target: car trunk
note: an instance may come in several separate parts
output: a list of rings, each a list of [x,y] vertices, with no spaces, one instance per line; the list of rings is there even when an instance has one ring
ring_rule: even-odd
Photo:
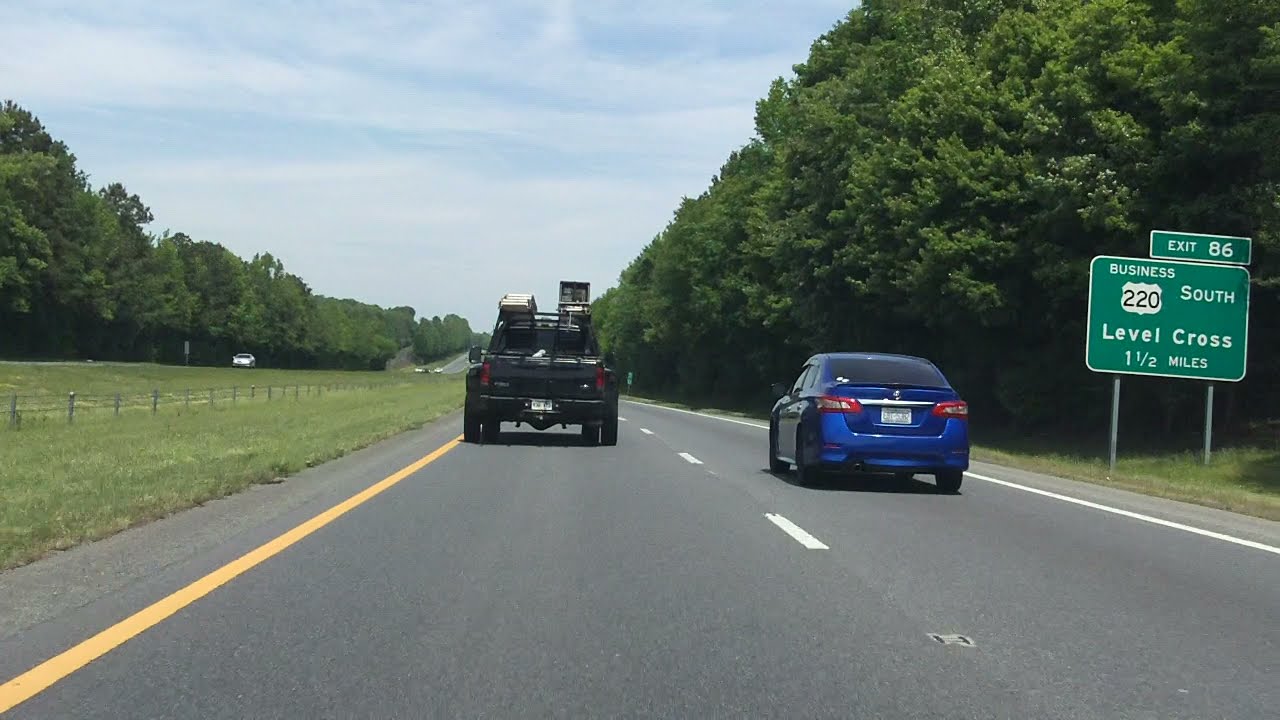
[[[875,384],[835,384],[830,391],[831,395],[856,399],[862,406],[862,412],[844,414],[847,426],[853,432],[886,435],[913,436],[940,436],[946,428],[947,418],[933,414],[937,403],[959,399],[955,391],[947,388]]]

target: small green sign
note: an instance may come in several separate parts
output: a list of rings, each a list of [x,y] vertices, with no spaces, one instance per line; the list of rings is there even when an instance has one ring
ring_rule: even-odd
[[[1252,238],[1154,230],[1150,233],[1150,254],[1152,258],[1206,262],[1239,265],[1249,265],[1251,261]]]
[[[634,375],[634,371],[628,371],[627,378],[627,384],[629,385],[633,384]]]
[[[1096,372],[1158,376],[1235,382],[1244,378],[1246,371],[1250,277],[1248,270],[1242,267],[1098,255],[1091,263],[1086,338],[1086,367]]]

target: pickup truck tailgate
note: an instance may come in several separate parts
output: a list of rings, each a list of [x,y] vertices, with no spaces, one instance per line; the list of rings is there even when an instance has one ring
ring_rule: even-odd
[[[490,394],[497,396],[522,397],[550,399],[591,399],[601,397],[596,385],[597,366],[572,357],[551,358],[547,357],[538,358],[527,356],[490,356]]]

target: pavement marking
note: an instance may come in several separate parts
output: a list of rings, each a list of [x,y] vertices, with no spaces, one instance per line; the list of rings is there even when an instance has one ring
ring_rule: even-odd
[[[1280,547],[1270,545],[1154,517],[1076,498],[967,471],[966,476],[974,479],[1015,489],[1149,523],[1280,555]],[[768,426],[710,414],[685,410],[631,400],[631,402],[649,407],[697,416],[767,430]]]
[[[233,579],[279,553],[435,461],[458,445],[462,439],[460,435],[415,462],[188,585],[14,678],[0,685],[0,714],[5,712],[33,697],[88,664],[169,617]]]
[[[654,435],[653,431],[650,430],[646,428],[641,428],[641,432],[647,435]]]
[[[1036,488],[973,473],[965,472],[968,477],[1028,492],[1126,517],[1215,539],[1280,555],[1280,547],[1272,546],[1163,519],[1092,502]]]
[[[619,416],[618,420],[622,422],[626,422],[628,421],[627,418]]]
[[[761,429],[768,429],[769,425],[740,420],[736,419],[670,407],[632,400],[626,401],[647,407],[656,408],[673,412],[681,413],[714,419],[730,423]]]
[[[783,516],[771,513],[766,513],[765,517],[805,547],[809,549],[829,549],[829,547],[801,528]]]
[[[679,455],[689,463],[699,465],[704,463],[689,453],[685,452],[680,452]]]

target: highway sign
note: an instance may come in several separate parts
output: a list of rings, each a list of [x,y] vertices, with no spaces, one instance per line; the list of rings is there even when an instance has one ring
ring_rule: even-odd
[[[1091,263],[1086,342],[1086,367],[1097,372],[1236,382],[1244,378],[1246,369],[1250,275],[1244,267],[1098,255]]]
[[[1150,236],[1150,254],[1151,258],[1193,261],[1241,265],[1250,265],[1252,240],[1246,237],[1226,236],[1156,230],[1152,230]]]
[[[633,384],[634,373],[633,371],[629,371],[627,375],[627,382],[628,386]]]

